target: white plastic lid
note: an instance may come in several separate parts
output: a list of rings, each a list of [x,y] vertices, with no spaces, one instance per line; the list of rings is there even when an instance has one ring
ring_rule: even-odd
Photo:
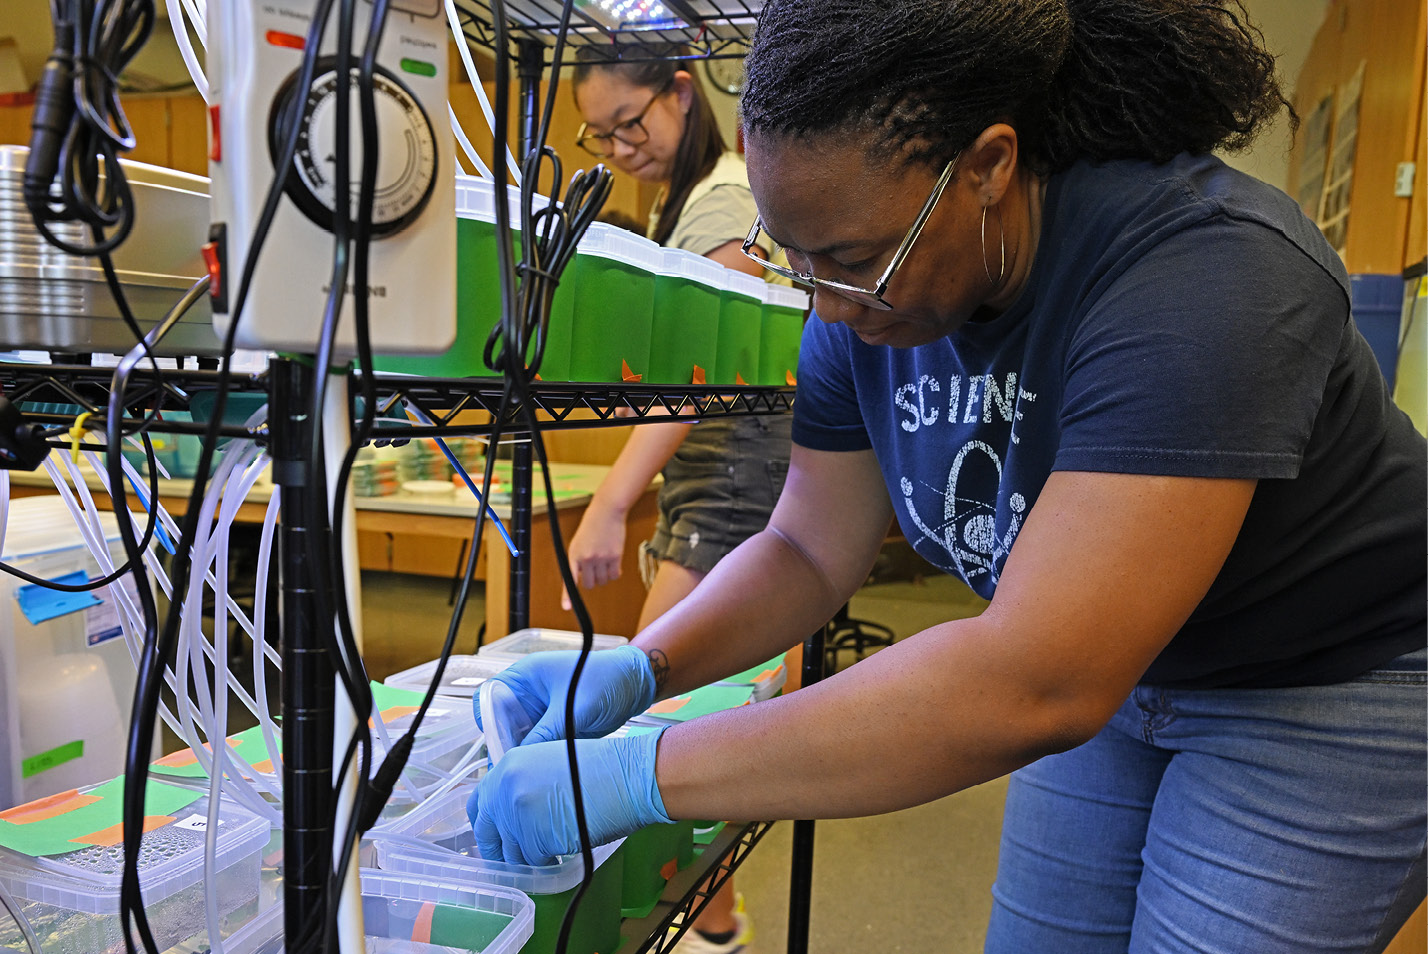
[[[705,256],[698,255],[683,249],[667,248],[662,250],[661,264],[657,271],[660,276],[681,278],[699,283],[717,290],[722,290],[724,267]]]
[[[3,559],[7,561],[22,559],[65,550],[86,549],[86,543],[65,501],[56,494],[10,499],[3,544]],[[115,516],[111,512],[103,511],[96,515],[107,541],[115,541],[120,537]],[[142,514],[135,516],[136,525],[143,526]]]
[[[810,298],[807,292],[801,289],[766,282],[763,300],[765,304],[774,307],[793,309],[805,313],[810,307]]]
[[[480,648],[477,654],[481,656],[493,656],[518,657],[534,652],[553,650],[580,650],[583,646],[583,635],[578,632],[534,627],[518,630]],[[626,644],[629,640],[624,637],[593,633],[592,648],[596,650],[611,648]]]
[[[478,687],[488,678],[511,664],[511,660],[495,656],[453,655],[448,660],[437,694],[470,697],[474,696]],[[435,673],[438,660],[433,660],[389,676],[383,681],[388,686],[424,691],[428,688]]]
[[[478,694],[482,726],[490,763],[494,767],[509,750],[515,748],[534,726],[512,690],[502,682],[489,680],[479,686]]]
[[[764,288],[769,284],[761,278],[732,269],[724,268],[724,290],[762,302],[764,298]]]
[[[664,249],[656,243],[627,230],[597,222],[591,224],[579,244],[577,253],[610,259],[651,272],[657,272],[661,265]]]
[[[456,176],[456,213],[458,217],[471,219],[493,224],[496,220],[494,200],[494,185],[491,179],[461,174]],[[507,184],[507,196],[511,227],[517,229],[521,228],[520,213],[521,191],[519,187]],[[538,210],[549,203],[549,198],[536,193],[533,197],[533,210]]]

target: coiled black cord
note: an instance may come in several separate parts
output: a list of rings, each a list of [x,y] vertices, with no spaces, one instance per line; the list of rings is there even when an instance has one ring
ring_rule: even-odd
[[[133,197],[117,154],[134,148],[135,138],[119,99],[119,76],[152,32],[156,17],[153,0],[50,0],[56,46],[47,61],[35,96],[30,149],[23,178],[23,197],[38,230],[55,246],[75,255],[90,256],[114,250],[129,236],[134,224]],[[89,226],[95,239],[87,244],[60,237],[51,226],[71,222]]]

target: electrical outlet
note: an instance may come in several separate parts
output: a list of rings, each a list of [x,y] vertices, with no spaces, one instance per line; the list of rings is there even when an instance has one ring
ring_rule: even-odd
[[[1397,165],[1394,183],[1394,196],[1399,197],[1409,197],[1413,195],[1416,164],[1412,162],[1402,162]]]

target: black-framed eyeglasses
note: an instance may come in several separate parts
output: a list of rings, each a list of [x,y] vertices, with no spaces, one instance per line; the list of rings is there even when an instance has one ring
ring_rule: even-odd
[[[953,175],[957,161],[955,157],[946,166],[914,222],[899,245],[890,262],[874,286],[860,287],[832,280],[816,278],[811,272],[800,272],[788,266],[774,263],[751,251],[758,239],[763,228],[761,217],[756,218],[742,246],[744,254],[758,263],[765,269],[811,288],[824,288],[865,306],[880,310],[891,310],[892,305],[883,298],[893,276],[910,252]]]
[[[649,135],[642,122],[644,118],[657,100],[673,86],[673,78],[655,92],[644,108],[635,117],[617,124],[610,133],[597,134],[588,132],[588,124],[582,123],[577,132],[576,144],[595,157],[603,159],[610,158],[614,153],[614,139],[633,147],[648,142]]]

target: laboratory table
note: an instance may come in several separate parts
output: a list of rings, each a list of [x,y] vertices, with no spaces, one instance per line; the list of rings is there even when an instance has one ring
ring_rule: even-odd
[[[449,494],[412,493],[403,489],[387,496],[354,497],[360,568],[454,578],[464,566],[477,510],[475,498],[462,487]],[[656,517],[657,479],[634,505],[627,523],[623,576],[606,585],[584,593],[596,632],[633,637],[645,593],[638,571],[638,546],[652,535]],[[540,476],[533,495],[530,626],[563,629],[578,629],[573,613],[560,609],[561,584],[549,530],[550,524]],[[486,642],[508,633],[511,555],[500,535],[488,524],[475,575],[485,582]],[[594,491],[610,468],[604,466],[556,463],[551,466],[559,524],[567,546],[585,512]],[[265,478],[256,483],[236,516],[239,522],[262,523],[274,485]],[[186,511],[191,480],[159,479],[159,497],[169,513],[177,517]],[[46,473],[11,472],[12,498],[55,492]],[[500,494],[493,494],[493,510],[503,520],[509,520],[510,507]],[[86,480],[91,489],[101,489],[99,478],[87,469]],[[108,500],[100,493],[95,500],[103,508]]]

